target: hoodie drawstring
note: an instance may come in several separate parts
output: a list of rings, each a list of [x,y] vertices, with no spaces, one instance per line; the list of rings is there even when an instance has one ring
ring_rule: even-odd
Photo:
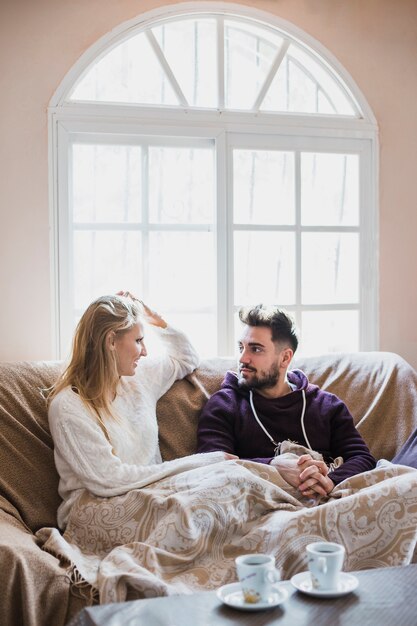
[[[303,433],[303,435],[307,444],[307,447],[312,451],[312,447],[308,439],[305,428],[304,421],[306,409],[306,396],[305,391],[306,390],[302,389],[303,403],[303,405],[301,417],[301,425]]]
[[[253,391],[249,389],[249,399],[251,408],[254,416],[259,425],[275,447],[275,456],[279,453],[281,442],[277,443],[270,434],[264,426],[260,420],[255,409],[253,401]],[[305,391],[306,390],[302,389],[303,404],[301,416],[301,427],[308,449],[313,450],[308,439],[305,428],[304,421],[306,409],[306,396]]]

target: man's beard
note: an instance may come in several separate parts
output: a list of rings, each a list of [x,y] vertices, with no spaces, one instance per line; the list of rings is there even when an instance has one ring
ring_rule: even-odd
[[[259,375],[254,374],[249,381],[247,380],[240,375],[238,379],[238,384],[240,388],[247,389],[266,389],[274,387],[278,383],[280,376],[278,365],[274,364],[267,373],[264,372]]]

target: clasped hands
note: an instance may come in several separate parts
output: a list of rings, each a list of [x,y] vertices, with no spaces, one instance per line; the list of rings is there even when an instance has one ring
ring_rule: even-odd
[[[274,466],[284,479],[288,483],[299,490],[303,496],[310,497],[316,495],[326,496],[331,492],[334,487],[334,483],[327,475],[329,470],[326,464],[322,461],[313,459],[310,454],[304,454],[299,457],[297,457],[292,454],[277,455],[271,462],[270,465]]]

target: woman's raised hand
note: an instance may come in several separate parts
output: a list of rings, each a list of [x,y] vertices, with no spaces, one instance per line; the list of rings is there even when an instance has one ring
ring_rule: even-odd
[[[151,309],[142,301],[140,301],[143,311],[143,316],[146,322],[151,325],[156,326],[162,328],[167,328],[167,322],[163,319],[161,315],[155,311]]]
[[[144,319],[144,321],[151,325],[162,328],[167,328],[167,322],[163,319],[161,315],[147,306],[144,302],[136,297],[128,291],[120,291],[115,295],[117,295],[129,298],[136,302],[140,303],[142,311],[142,315]]]

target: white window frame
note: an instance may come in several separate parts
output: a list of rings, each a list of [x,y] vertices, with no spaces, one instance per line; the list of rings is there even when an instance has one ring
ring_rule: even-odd
[[[49,109],[49,163],[51,239],[51,263],[53,338],[56,357],[61,359],[68,344],[69,313],[68,286],[71,282],[70,253],[71,247],[68,204],[69,174],[68,160],[70,141],[87,133],[90,137],[106,135],[112,142],[121,137],[129,144],[138,135],[145,135],[156,140],[158,136],[211,139],[216,143],[217,203],[216,233],[218,256],[217,276],[218,282],[218,355],[231,355],[234,351],[232,302],[233,254],[231,244],[232,178],[230,151],[235,145],[273,147],[281,149],[317,150],[334,152],[349,151],[360,154],[361,197],[360,205],[368,210],[360,210],[360,350],[378,350],[378,173],[378,139],[376,122],[364,98],[342,67],[320,44],[292,25],[269,14],[240,5],[212,2],[179,4],[151,11],[114,30],[89,49],[67,75],[51,101]],[[191,7],[196,14],[212,9],[216,16],[221,10],[226,15],[242,15],[269,22],[306,43],[325,59],[344,80],[360,105],[362,117],[311,115],[212,110],[89,103],[70,103],[66,98],[73,85],[88,65],[140,24],[145,28],[158,18],[189,13]],[[320,306],[320,310],[337,309],[338,305]],[[320,231],[332,230],[343,231],[343,227],[332,228],[320,227]],[[295,313],[299,315],[301,308],[297,305]],[[312,309],[304,304],[303,310]]]
[[[374,322],[377,312],[375,308],[377,295],[376,284],[368,279],[377,270],[376,261],[377,237],[374,227],[377,217],[370,172],[372,168],[372,140],[368,139],[300,136],[294,137],[280,135],[261,137],[255,135],[230,133],[228,137],[228,170],[230,174],[228,208],[228,260],[227,264],[229,286],[228,293],[231,297],[234,271],[233,246],[233,231],[258,231],[295,232],[296,242],[296,305],[285,305],[286,309],[292,312],[302,333],[301,312],[309,311],[359,310],[359,342],[360,350],[375,350],[378,343],[377,329]],[[360,197],[359,202],[359,224],[354,226],[333,225],[329,226],[301,225],[301,208],[300,187],[296,183],[296,224],[287,226],[275,225],[232,224],[233,195],[232,166],[232,152],[233,148],[290,151],[295,152],[297,174],[301,152],[355,154],[359,156]],[[333,233],[359,233],[359,305],[346,303],[336,304],[301,304],[301,235],[308,232]],[[233,338],[233,329],[229,328],[229,341]],[[233,303],[229,301],[228,310],[233,310]]]

